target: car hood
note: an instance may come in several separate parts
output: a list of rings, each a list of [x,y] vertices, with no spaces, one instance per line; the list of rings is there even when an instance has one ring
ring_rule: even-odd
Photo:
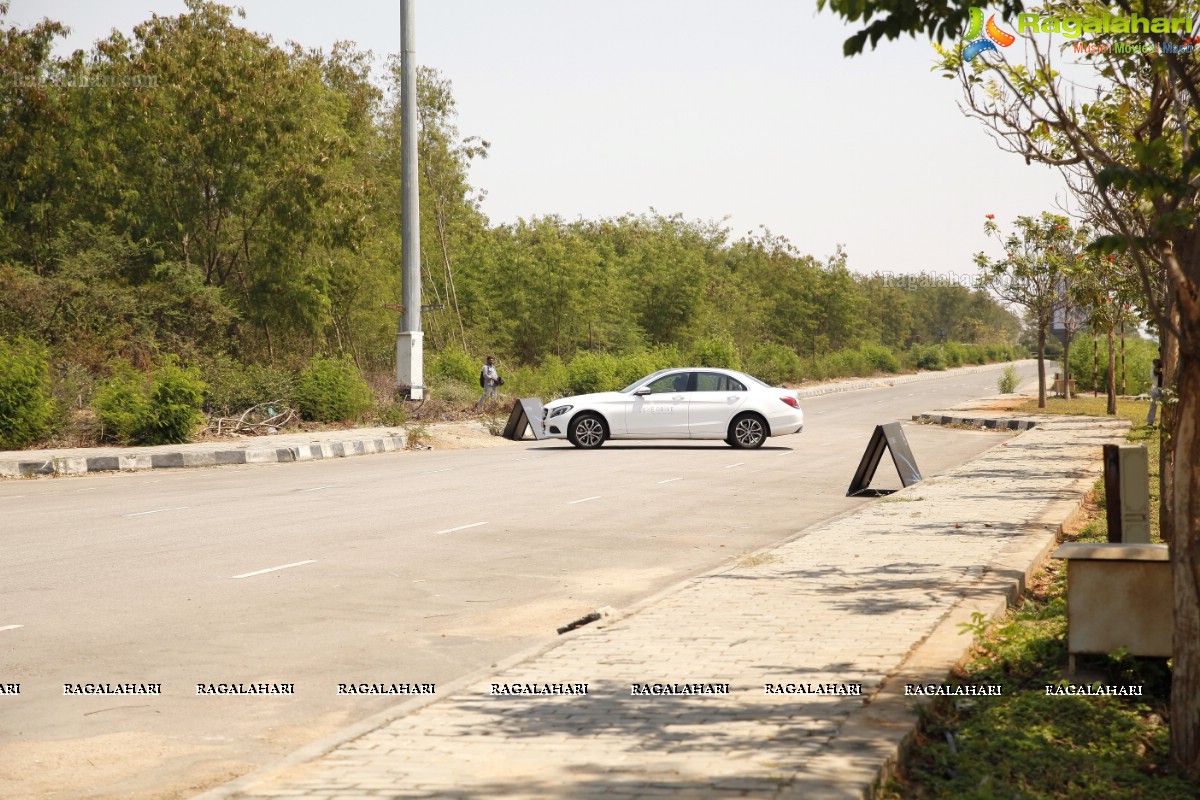
[[[574,407],[589,406],[600,403],[609,403],[627,399],[632,396],[620,392],[612,391],[586,394],[568,397],[555,400],[545,405],[548,410],[564,405],[570,405]]]

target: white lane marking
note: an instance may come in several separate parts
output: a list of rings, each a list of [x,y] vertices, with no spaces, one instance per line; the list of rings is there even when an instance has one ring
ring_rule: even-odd
[[[421,474],[434,474],[446,472],[454,470],[456,468],[445,468],[443,469],[431,470],[418,473]]]
[[[789,450],[778,454],[779,457],[791,455],[795,452],[790,450]]]
[[[468,529],[488,524],[488,522],[484,521],[443,530],[435,532],[433,535],[441,535]]]
[[[656,482],[659,484],[664,484],[677,481],[682,480],[682,476]]]
[[[17,629],[24,627],[23,625],[17,624],[13,624],[15,625],[0,626],[0,632]]]
[[[571,501],[567,504],[577,504],[587,502],[593,500],[600,499],[601,496],[594,496],[590,497]]]
[[[298,562],[260,570],[255,571],[234,576],[231,577],[234,579],[241,579],[271,572],[300,566],[315,563],[315,560],[305,560],[307,561]]]
[[[26,497],[27,496],[22,494],[20,495],[15,495],[0,497],[0,499],[14,499]]]
[[[295,490],[297,494],[298,493],[312,492],[331,488],[335,488],[332,486],[320,486],[318,487],[307,488]]]
[[[726,465],[723,468],[727,469],[736,467],[741,466],[745,464],[745,462],[737,462],[737,463]]]
[[[83,488],[75,490],[76,492],[80,492],[93,491],[98,489],[100,487],[86,487],[88,488]]]
[[[184,510],[191,507],[172,507],[167,508],[141,512],[136,512],[121,515],[124,517],[133,517],[166,512],[177,510]]]

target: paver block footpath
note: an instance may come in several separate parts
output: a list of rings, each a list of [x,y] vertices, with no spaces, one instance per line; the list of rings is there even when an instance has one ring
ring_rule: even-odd
[[[881,774],[894,764],[915,730],[915,698],[904,695],[904,684],[941,682],[972,644],[955,626],[975,612],[998,615],[1054,543],[1056,534],[1100,474],[1101,445],[1124,439],[1125,423],[1061,417],[999,443],[977,460],[879,501],[865,501],[860,511],[805,530],[752,558],[686,581],[618,616],[586,627],[490,669],[440,687],[435,701],[395,708],[301,751],[287,760],[215,789],[201,798],[344,797],[359,791],[394,798],[585,798],[594,797],[869,799]],[[585,696],[491,696],[496,684],[587,683]],[[728,695],[632,696],[633,684],[729,683]],[[820,686],[861,686],[862,694],[818,693]],[[811,688],[767,695],[765,684]]]

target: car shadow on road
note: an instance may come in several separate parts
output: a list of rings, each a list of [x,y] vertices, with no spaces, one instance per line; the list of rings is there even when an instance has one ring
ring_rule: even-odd
[[[710,445],[704,444],[619,444],[608,442],[596,450],[697,450],[714,451],[719,450],[733,453],[768,452],[779,452],[794,451],[795,447],[773,446],[764,445],[754,450],[737,449],[723,443]],[[527,448],[529,452],[548,451],[575,451],[579,449],[568,444],[560,445],[541,446]]]

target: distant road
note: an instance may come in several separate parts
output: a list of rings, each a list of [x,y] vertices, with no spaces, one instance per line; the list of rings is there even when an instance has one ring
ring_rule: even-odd
[[[0,797],[177,797],[220,783],[406,698],[402,696],[338,695],[338,684],[442,684],[554,637],[555,629],[605,605],[622,609],[670,585],[870,502],[843,496],[874,425],[996,392],[997,370],[808,399],[804,434],[771,440],[759,451],[735,450],[723,444],[611,442],[592,452],[556,442],[442,452],[405,452],[345,460],[0,482],[0,684],[20,683],[20,695],[0,695]],[[1007,439],[1005,434],[905,426],[919,465],[926,475],[944,471]],[[288,685],[295,694],[197,695],[197,684]],[[64,685],[161,685],[161,694],[64,695]],[[892,466],[885,463],[875,485],[899,486]]]

